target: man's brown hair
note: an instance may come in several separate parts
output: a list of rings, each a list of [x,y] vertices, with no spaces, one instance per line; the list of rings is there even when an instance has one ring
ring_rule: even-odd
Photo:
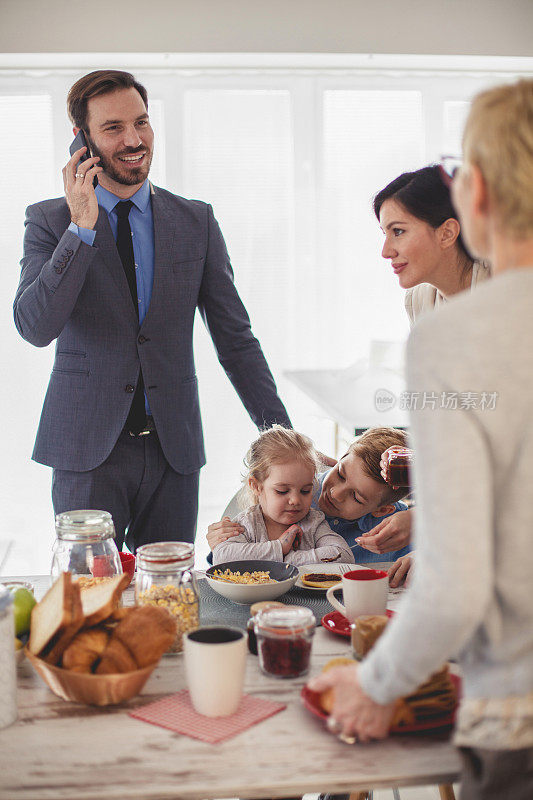
[[[121,89],[134,88],[138,91],[147,109],[148,109],[148,101],[147,92],[144,86],[137,82],[132,74],[124,71],[114,70],[96,70],[82,77],[71,87],[67,97],[67,111],[69,118],[74,126],[87,131],[87,101],[93,97]]]
[[[394,446],[407,447],[407,437],[404,431],[390,427],[374,427],[367,430],[350,444],[348,451],[361,459],[363,463],[365,473],[374,480],[383,485],[384,489],[382,500],[382,504],[390,504],[396,502],[407,495],[411,490],[406,487],[394,489],[386,483],[381,475],[380,461],[382,453],[389,448]]]

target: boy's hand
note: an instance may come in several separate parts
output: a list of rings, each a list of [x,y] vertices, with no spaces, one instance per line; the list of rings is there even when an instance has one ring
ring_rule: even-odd
[[[369,532],[356,539],[357,543],[362,547],[370,551],[378,554],[382,554],[398,550],[407,545],[411,539],[414,509],[409,509],[397,512],[388,517]]]
[[[390,588],[397,588],[403,584],[407,586],[412,576],[413,558],[414,553],[398,558],[388,570],[389,584]]]
[[[212,524],[208,526],[207,538],[211,551],[219,544],[230,538],[245,532],[245,528],[237,523],[232,521],[229,517],[225,517],[220,521]]]
[[[288,554],[291,549],[298,549],[301,539],[302,532],[300,526],[296,524],[288,528],[279,539],[282,546],[282,551],[284,556]]]

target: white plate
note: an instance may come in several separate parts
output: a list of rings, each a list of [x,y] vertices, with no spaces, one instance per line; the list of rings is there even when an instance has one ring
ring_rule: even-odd
[[[307,573],[328,573],[341,575],[347,572],[360,567],[350,563],[323,563],[319,564],[310,564],[298,567],[299,572],[299,576],[295,584],[296,587],[310,591],[325,593],[329,587],[320,588],[304,585],[301,580],[301,576]]]

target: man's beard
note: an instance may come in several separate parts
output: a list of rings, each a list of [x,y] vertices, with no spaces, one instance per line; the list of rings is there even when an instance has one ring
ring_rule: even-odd
[[[110,178],[117,183],[130,186],[142,183],[148,176],[152,160],[153,151],[151,151],[144,145],[140,145],[138,148],[121,153],[120,156],[134,155],[140,152],[146,151],[145,163],[137,168],[132,168],[124,165],[124,172],[120,171],[118,167],[114,163],[104,156],[91,138],[87,135],[88,142],[92,156],[99,156],[100,158],[98,165],[104,169],[104,173]]]

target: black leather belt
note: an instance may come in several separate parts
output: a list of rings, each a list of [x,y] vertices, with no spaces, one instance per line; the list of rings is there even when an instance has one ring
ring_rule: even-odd
[[[134,438],[139,438],[150,434],[156,431],[154,421],[152,416],[146,416],[146,422],[142,430],[138,432],[129,431],[129,435]]]

